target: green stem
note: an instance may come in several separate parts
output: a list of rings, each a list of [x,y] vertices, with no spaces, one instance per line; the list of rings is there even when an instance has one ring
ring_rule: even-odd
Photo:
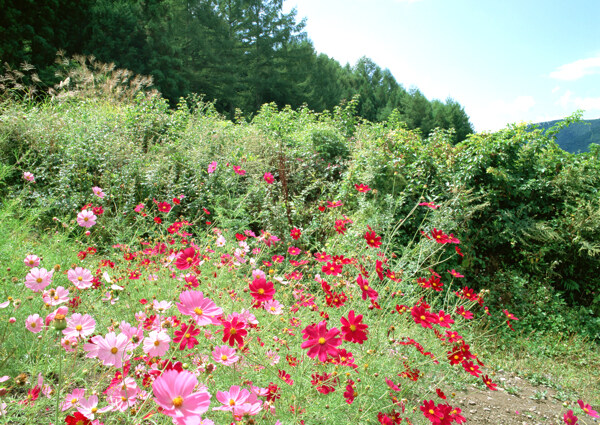
[[[56,391],[56,395],[55,418],[55,424],[58,424],[59,408],[60,396],[62,380],[62,362],[63,354],[62,352],[63,350],[60,344],[60,338],[59,341],[58,346],[59,354],[58,359],[59,363],[58,378],[58,383]]]

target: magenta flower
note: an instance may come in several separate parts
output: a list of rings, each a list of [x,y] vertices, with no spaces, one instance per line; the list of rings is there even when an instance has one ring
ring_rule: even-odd
[[[35,314],[28,316],[25,323],[28,330],[34,333],[37,333],[43,330],[43,322],[41,318],[38,314]]]
[[[144,339],[143,348],[144,352],[150,356],[155,357],[160,357],[164,355],[168,350],[171,339],[167,333],[163,331],[151,331],[148,336]]]
[[[198,383],[197,379],[191,372],[185,371],[179,372],[173,369],[165,372],[156,379],[152,386],[156,403],[163,409],[162,413],[174,418],[186,418],[194,416],[199,416],[207,411],[210,403],[210,394],[205,391],[193,392]]]
[[[29,256],[28,254],[24,260],[25,265],[31,268],[39,266],[41,260],[40,259],[38,256],[30,254]]]
[[[40,292],[50,284],[52,280],[54,270],[48,271],[44,268],[33,267],[30,272],[26,275],[25,284],[28,288],[35,292]]]
[[[590,404],[587,404],[582,401],[584,400],[578,400],[578,403],[580,407],[585,413],[594,418],[600,418],[600,414],[592,408]]]
[[[84,208],[77,216],[77,221],[78,225],[82,227],[89,228],[95,225],[97,217],[96,216],[92,211],[85,209]]]
[[[199,291],[184,291],[179,295],[180,303],[177,303],[177,307],[183,315],[191,316],[195,321],[198,326],[205,326],[209,324],[219,325],[220,321],[216,318],[223,314],[222,308],[216,306],[216,304],[211,299],[203,297],[203,292]]]
[[[210,163],[208,167],[208,173],[210,174],[214,173],[217,167],[218,163],[215,161],[214,161]]]
[[[302,343],[301,348],[305,349],[308,348],[307,355],[311,358],[318,357],[321,362],[326,362],[328,354],[333,357],[338,355],[338,350],[336,347],[342,344],[342,339],[338,337],[340,330],[336,328],[329,330],[325,327],[327,322],[323,321],[316,325],[309,325],[302,331],[303,335],[303,338],[308,340]]]
[[[81,267],[77,267],[74,269],[70,269],[67,274],[68,280],[79,289],[85,289],[91,287],[93,280],[93,276],[89,270]]]
[[[35,178],[33,174],[30,172],[24,172],[23,177],[26,180],[33,183],[35,182]]]
[[[224,345],[215,348],[212,352],[212,356],[215,362],[228,366],[232,365],[239,360],[239,356],[236,355],[236,349]]]
[[[568,425],[573,425],[577,424],[578,420],[578,417],[574,415],[573,410],[569,410],[564,416],[564,423]]]
[[[274,178],[272,174],[268,172],[266,172],[263,177],[264,181],[269,184],[273,184],[274,182]]]
[[[179,349],[182,350],[186,349],[191,349],[199,343],[195,337],[200,334],[200,329],[195,328],[194,324],[181,323],[181,330],[175,331],[174,334],[175,338],[172,340],[176,343],[179,343]]]
[[[67,327],[61,332],[68,338],[80,338],[84,339],[90,335],[94,332],[96,323],[94,319],[88,314],[82,315],[78,313],[75,313],[66,319],[67,321]]]

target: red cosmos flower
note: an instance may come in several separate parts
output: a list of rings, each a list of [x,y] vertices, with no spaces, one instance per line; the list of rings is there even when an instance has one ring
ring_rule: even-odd
[[[302,343],[301,348],[308,349],[307,355],[311,358],[317,357],[321,362],[325,362],[328,356],[337,356],[339,350],[336,347],[342,344],[342,339],[338,337],[340,330],[336,328],[329,330],[325,327],[327,322],[323,321],[316,325],[309,325],[302,331],[303,335],[303,338],[308,340]]]
[[[168,213],[171,210],[172,206],[167,202],[161,202],[157,204],[157,206],[159,211],[162,212]]]
[[[293,385],[294,381],[292,380],[290,375],[283,370],[278,370],[278,376],[283,380],[289,385]]]
[[[456,271],[457,270],[451,269],[453,270],[447,270],[451,275],[457,278],[462,278],[465,276]]]
[[[446,331],[446,337],[448,341],[448,342],[453,343],[462,339],[462,336],[460,335],[455,331]]]
[[[157,216],[158,217],[154,217],[153,221],[157,224],[162,224],[162,220],[161,218]]]
[[[493,391],[497,391],[497,384],[493,383],[491,379],[487,376],[489,375],[484,375],[483,374],[482,379],[484,383],[489,389]]]
[[[352,404],[356,396],[358,395],[354,387],[354,381],[350,379],[349,379],[346,386],[346,390],[343,394],[345,400],[349,405]]]
[[[326,254],[326,252],[320,253],[318,253],[318,252],[314,254],[316,261],[321,262],[325,262],[331,260],[331,256]]]
[[[186,348],[191,349],[199,343],[195,337],[200,333],[200,329],[195,328],[194,324],[187,325],[189,324],[182,323],[180,330],[174,332],[175,338],[174,336],[173,342],[180,343],[179,349],[183,350]]]
[[[482,372],[479,368],[479,366],[470,361],[466,360],[465,359],[462,363],[464,369],[470,374],[476,377],[480,376]]]
[[[245,175],[246,173],[246,171],[242,169],[241,170],[241,166],[233,166],[234,172],[239,175]]]
[[[244,235],[239,233],[236,233],[235,236],[238,241],[243,241],[247,239],[247,236]]]
[[[439,419],[437,414],[438,410],[433,400],[426,401],[424,400],[422,405],[420,406],[420,410],[423,412],[424,416],[428,419],[433,423],[435,423]]]
[[[297,228],[293,227],[290,232],[290,236],[295,240],[299,239],[301,235],[301,230]]]
[[[329,384],[337,385],[338,381],[332,374],[324,373],[322,375],[315,373],[310,376],[313,378],[310,383],[314,386],[317,386],[317,391],[323,394],[327,394],[335,391],[335,388],[331,385],[326,385]]]
[[[569,410],[564,416],[564,423],[568,425],[573,425],[577,424],[578,420],[578,417],[574,415],[573,410]]]
[[[341,201],[327,201],[327,207],[330,208],[334,208],[339,207],[343,205]]]
[[[335,231],[339,234],[346,234],[344,233],[348,230],[345,228],[346,222],[345,220],[336,220],[334,227]]]
[[[363,279],[362,275],[359,274],[357,278],[357,283],[361,289],[362,291],[362,299],[365,300],[368,298],[373,302],[377,302],[378,295],[377,291],[368,285],[368,281],[365,279]]]
[[[503,309],[504,314],[506,315],[508,319],[513,320],[518,320],[516,321],[520,320],[517,318],[512,314],[508,312],[509,311],[505,309],[504,311]]]
[[[465,310],[463,306],[459,306],[456,310],[456,313],[462,316],[466,319],[471,319],[474,317],[471,311]]]
[[[293,246],[290,246],[288,249],[288,253],[295,256],[301,254],[302,251],[298,248]]]
[[[432,239],[436,241],[437,243],[442,244],[448,243],[451,241],[450,240],[447,234],[446,234],[442,231],[435,228],[431,231],[431,233]]]
[[[413,306],[411,310],[411,314],[415,323],[420,324],[426,328],[432,328],[432,324],[439,322],[438,316],[435,315],[426,310],[423,305],[419,304],[420,305]]]
[[[274,255],[272,258],[273,261],[277,263],[281,263],[283,262],[285,258],[282,256],[278,255]]]
[[[181,202],[181,200],[180,199],[175,197],[175,198],[172,199],[172,202],[175,204],[179,205]]]
[[[420,206],[425,206],[430,208],[434,210],[440,207],[440,205],[436,205],[432,202],[423,202],[418,204]]]
[[[245,329],[246,325],[243,321],[238,321],[238,317],[234,317],[231,321],[223,321],[224,331],[223,342],[227,342],[232,347],[237,343],[240,347],[243,343],[243,338],[247,335],[247,331]]]
[[[185,270],[190,268],[190,267],[198,265],[200,261],[199,257],[196,253],[195,249],[193,247],[189,247],[182,250],[175,261],[175,266],[180,270]]]
[[[274,182],[274,178],[272,174],[268,172],[266,172],[263,177],[264,181],[269,184],[273,184]]]
[[[390,389],[391,389],[396,392],[401,391],[400,387],[397,385],[390,379],[386,377],[385,380]]]
[[[437,324],[442,327],[449,328],[450,328],[450,325],[454,323],[454,321],[450,315],[445,313],[443,310],[440,310],[437,316],[438,320]]]
[[[355,187],[358,192],[365,193],[371,190],[371,189],[368,185],[362,184],[355,184]]]
[[[464,257],[464,255],[461,250],[458,246],[455,246],[455,249],[456,253],[462,257]]]
[[[436,391],[436,393],[440,398],[445,400],[447,398],[443,391],[441,389],[437,388]]]
[[[342,271],[343,267],[341,264],[339,264],[327,262],[326,264],[322,266],[322,272],[326,274],[327,275],[331,275],[335,276],[339,275]]]
[[[346,341],[362,344],[363,342],[367,340],[367,332],[365,331],[368,327],[368,325],[361,323],[363,316],[359,314],[355,316],[355,312],[352,309],[348,314],[348,318],[341,317],[340,322],[341,320],[342,325],[341,330],[343,339]]]
[[[72,416],[67,416],[65,419],[65,423],[68,425],[90,425],[93,423],[88,418],[79,412],[75,412]]]
[[[260,302],[272,300],[275,292],[274,284],[271,281],[267,282],[266,279],[260,277],[253,280],[253,282],[248,286],[251,292],[251,296],[258,302]]]
[[[585,404],[582,400],[578,400],[578,403],[580,407],[585,413],[594,418],[600,418],[600,414],[597,411],[593,410],[590,404]]]
[[[381,237],[379,236],[368,226],[369,231],[365,232],[364,238],[366,241],[368,246],[375,248],[381,246]]]
[[[347,298],[346,294],[342,291],[340,294],[333,292],[326,294],[326,302],[329,307],[334,307],[339,308],[343,306],[347,300]]]
[[[81,260],[85,259],[88,253],[85,251],[79,251],[79,254],[78,252],[77,257]]]

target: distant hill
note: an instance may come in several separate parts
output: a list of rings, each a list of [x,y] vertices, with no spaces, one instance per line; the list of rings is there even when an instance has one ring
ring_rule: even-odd
[[[583,120],[580,122],[575,123],[557,133],[557,142],[562,149],[570,153],[587,152],[589,144],[593,143],[600,144],[600,117],[599,119],[589,120]],[[540,128],[546,130],[550,128],[562,120],[555,120],[534,124]]]

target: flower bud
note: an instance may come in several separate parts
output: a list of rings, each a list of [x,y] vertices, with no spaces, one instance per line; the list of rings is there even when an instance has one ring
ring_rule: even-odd
[[[57,313],[54,318],[53,323],[54,329],[58,331],[62,331],[63,330],[67,327],[65,315],[58,313]]]

